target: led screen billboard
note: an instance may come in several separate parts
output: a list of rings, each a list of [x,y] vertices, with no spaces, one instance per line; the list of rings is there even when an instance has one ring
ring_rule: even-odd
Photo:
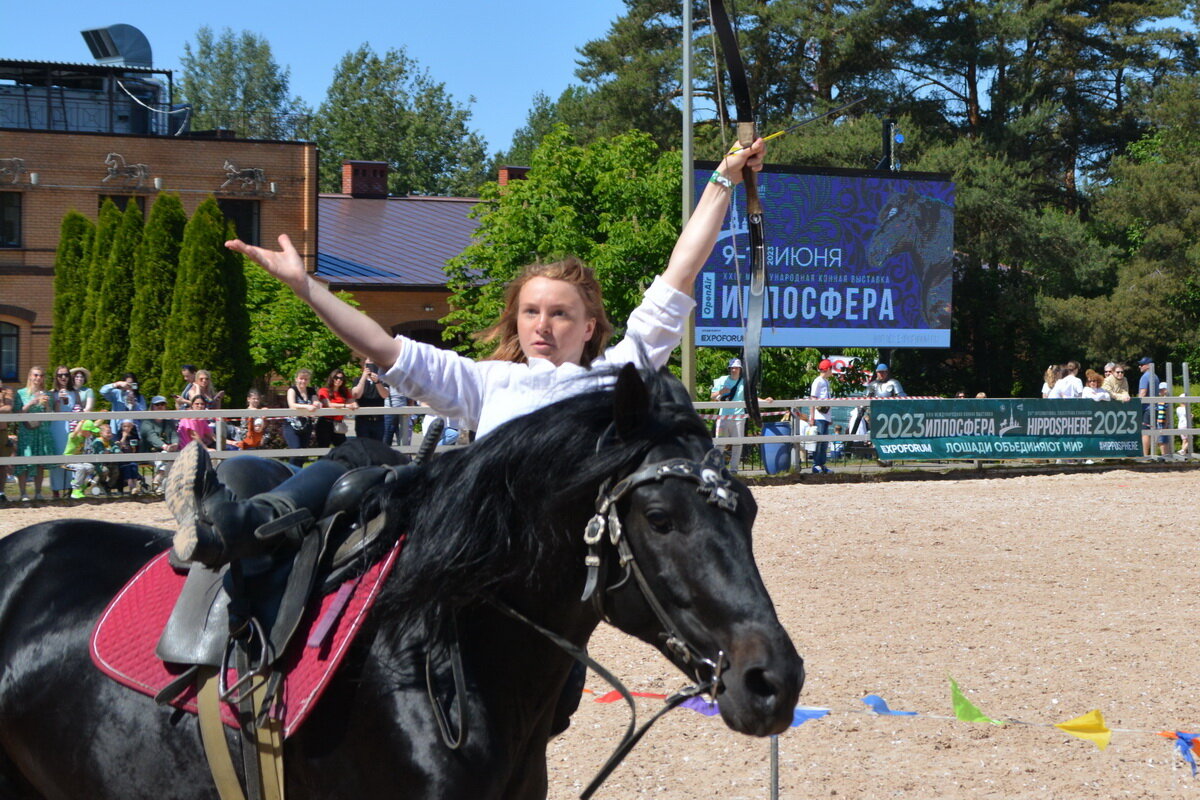
[[[791,168],[768,165],[759,175],[759,189],[766,212],[765,235],[768,274],[762,336],[762,345],[824,348],[834,346],[937,348],[950,346],[955,186],[946,175],[927,173]],[[739,185],[735,192],[734,209],[696,283],[696,346],[732,347],[741,345],[749,277],[749,242],[745,218],[745,192]],[[716,163],[696,162],[697,198]]]

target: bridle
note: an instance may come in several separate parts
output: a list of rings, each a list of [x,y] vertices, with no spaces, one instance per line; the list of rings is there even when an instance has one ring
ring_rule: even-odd
[[[661,603],[638,563],[627,538],[618,511],[618,502],[640,486],[676,478],[697,483],[697,492],[704,496],[708,503],[728,512],[736,512],[737,495],[725,466],[723,454],[714,447],[699,462],[684,458],[675,458],[646,465],[613,484],[610,478],[602,484],[596,502],[596,512],[587,525],[583,537],[589,551],[585,559],[587,574],[582,600],[591,601],[602,619],[607,619],[605,608],[606,593],[624,586],[632,575],[645,601],[659,621],[665,637],[664,646],[685,665],[708,666],[712,674],[708,683],[714,691],[720,686],[720,672],[724,669],[723,654],[718,653],[715,661],[705,655],[682,634]],[[603,540],[606,534],[611,544],[616,548],[619,566],[624,570],[624,577],[611,587],[602,587],[600,576],[604,566]]]
[[[662,708],[640,727],[636,728],[636,708],[632,695],[618,678],[588,655],[585,650],[528,618],[506,604],[493,600],[492,605],[502,612],[534,629],[598,674],[620,693],[629,707],[631,716],[624,737],[581,795],[582,800],[588,800],[658,719],[691,697],[706,693],[715,697],[721,687],[721,675],[727,665],[724,651],[719,651],[711,658],[688,639],[670,617],[641,569],[625,534],[618,510],[618,503],[638,487],[679,478],[697,484],[696,489],[711,504],[730,513],[736,512],[738,498],[721,451],[713,448],[699,461],[683,458],[673,458],[644,465],[620,480],[608,479],[600,486],[595,506],[595,513],[585,528],[584,541],[588,548],[585,563],[587,574],[582,600],[592,602],[601,619],[606,619],[605,598],[608,593],[624,587],[632,576],[644,600],[659,621],[665,641],[664,645],[681,663],[692,667],[697,683],[668,696]],[[623,576],[611,586],[605,586],[601,576],[607,574],[605,555],[611,551],[602,545],[606,534],[618,557],[618,566],[624,570]],[[611,438],[611,431],[600,439],[598,450]],[[699,676],[700,667],[707,667],[709,675],[705,680]]]

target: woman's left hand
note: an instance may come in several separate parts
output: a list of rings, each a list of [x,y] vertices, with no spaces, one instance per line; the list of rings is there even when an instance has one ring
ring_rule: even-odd
[[[743,168],[748,167],[755,172],[762,171],[766,148],[764,140],[760,138],[747,148],[739,148],[725,156],[717,170],[735,184],[742,182],[743,178]]]

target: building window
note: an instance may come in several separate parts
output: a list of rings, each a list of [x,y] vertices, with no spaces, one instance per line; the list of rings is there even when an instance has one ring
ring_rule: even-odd
[[[19,346],[19,330],[16,325],[0,321],[0,381],[10,382],[18,380]]]
[[[218,199],[218,204],[222,212],[227,219],[233,222],[238,238],[250,245],[260,245],[260,202],[256,200],[228,199]]]
[[[145,215],[146,197],[139,195],[100,195],[98,208],[102,207],[106,200],[111,200],[123,214],[129,202],[135,200],[144,219]]]
[[[0,247],[21,247],[21,223],[22,195],[18,192],[0,192]]]

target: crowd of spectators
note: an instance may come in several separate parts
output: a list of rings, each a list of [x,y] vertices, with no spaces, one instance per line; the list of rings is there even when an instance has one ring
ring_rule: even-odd
[[[288,418],[271,418],[255,415],[225,419],[225,439],[218,439],[217,419],[208,417],[99,420],[88,415],[96,411],[165,411],[169,408],[199,412],[221,409],[227,393],[214,385],[210,371],[189,364],[181,366],[182,388],[170,396],[145,397],[133,372],[93,390],[89,369],[60,367],[49,373],[39,365],[29,369],[25,385],[16,389],[0,386],[0,414],[58,412],[78,414],[78,419],[0,423],[0,457],[30,457],[102,454],[173,453],[195,439],[206,447],[247,450],[269,447],[294,449],[327,448],[344,442],[351,432],[350,421],[342,416],[315,416],[311,413],[324,408],[356,409],[408,406],[408,399],[388,389],[375,364],[366,361],[359,378],[351,384],[343,368],[332,371],[321,388],[311,386],[311,370],[299,369],[280,404],[300,413]],[[8,502],[2,488],[12,479],[20,501],[44,500],[46,490],[54,500],[102,495],[158,493],[172,462],[166,458],[156,461],[82,461],[60,465],[23,464],[10,469],[0,465],[0,503]],[[364,415],[353,418],[353,434],[401,445],[410,444],[413,425],[411,416]],[[267,408],[261,391],[252,388],[246,395],[246,410]],[[308,460],[304,455],[287,459],[298,468]]]

